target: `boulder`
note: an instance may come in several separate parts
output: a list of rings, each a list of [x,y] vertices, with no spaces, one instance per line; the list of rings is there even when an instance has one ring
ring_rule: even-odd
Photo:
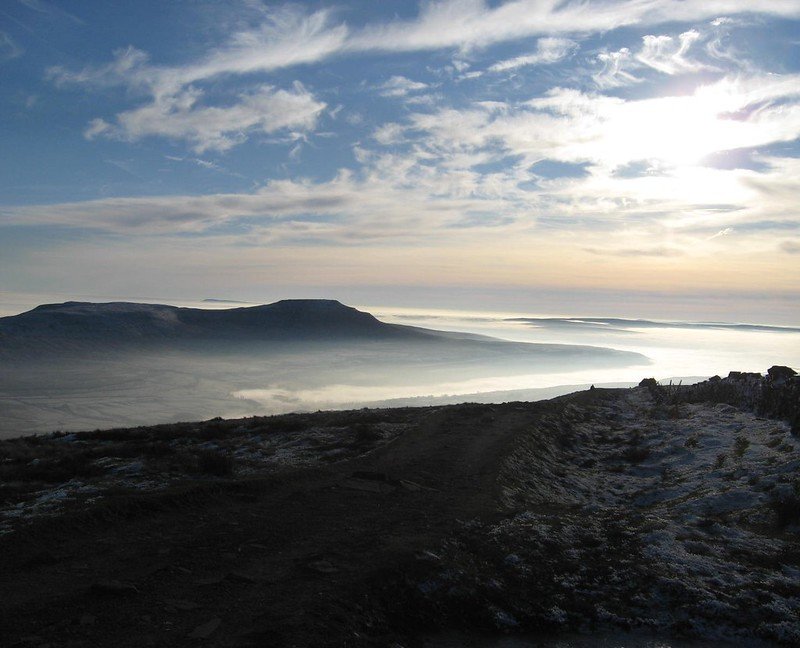
[[[769,368],[767,372],[770,381],[777,383],[781,383],[789,380],[798,374],[798,373],[788,366],[782,366],[776,365]]]

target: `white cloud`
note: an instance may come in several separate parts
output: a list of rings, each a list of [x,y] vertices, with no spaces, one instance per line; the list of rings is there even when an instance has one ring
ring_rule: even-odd
[[[636,56],[637,60],[644,64],[665,74],[672,75],[688,72],[695,72],[710,67],[702,63],[686,57],[693,44],[702,38],[700,32],[693,29],[680,34],[677,40],[670,36],[664,35],[659,36],[649,35],[643,37],[643,47]]]
[[[713,240],[718,238],[727,236],[731,234],[735,231],[732,227],[727,227],[720,230],[708,238],[708,240]]]
[[[520,56],[498,62],[489,67],[489,71],[498,72],[510,70],[525,66],[551,64],[559,61],[567,57],[577,49],[578,45],[575,41],[563,38],[548,37],[538,39],[536,51],[532,54]]]
[[[3,31],[0,31],[0,61],[14,59],[22,55],[24,51],[22,47],[18,45],[14,39],[10,35]]]
[[[606,249],[588,248],[584,249],[591,254],[606,256],[629,257],[672,257],[681,256],[685,253],[682,250],[670,247],[660,246],[647,248],[610,248]]]
[[[379,86],[380,94],[385,97],[404,97],[410,93],[427,89],[429,86],[424,83],[411,80],[403,76],[395,75]]]
[[[89,124],[84,131],[84,136],[90,140],[98,136],[109,133],[113,131],[113,126],[101,118],[94,118]]]
[[[151,97],[150,102],[137,108],[119,113],[113,122],[99,118],[92,120],[85,131],[87,138],[102,136],[131,141],[154,135],[185,141],[198,153],[208,150],[226,150],[246,140],[251,133],[270,133],[283,129],[311,130],[315,125],[319,114],[325,106],[298,84],[291,90],[276,89],[268,85],[255,86],[236,94],[235,102],[221,107],[202,104],[203,91],[196,85],[224,75],[242,75],[322,60],[341,48],[348,31],[344,25],[331,25],[331,13],[325,10],[306,15],[297,6],[287,6],[269,12],[265,21],[256,29],[237,32],[223,47],[213,51],[200,61],[174,67],[152,66],[146,53],[132,47],[117,51],[110,63],[74,71],[59,67],[50,68],[47,74],[57,85],[123,85]]]
[[[433,0],[423,4],[418,16],[414,19],[370,26],[351,35],[345,47],[351,51],[377,50],[394,51],[411,51],[452,47],[468,49],[531,36],[601,32],[629,25],[653,25],[675,21],[696,21],[727,15],[754,12],[752,0],[710,0],[703,2],[687,2],[683,0],[601,0],[565,3],[560,0],[512,0],[492,7],[484,0]],[[800,17],[800,5],[792,0],[764,0],[758,3],[757,13],[787,17]]]
[[[346,25],[331,25],[331,11],[323,10],[306,15],[298,6],[289,5],[269,11],[258,28],[235,32],[223,46],[213,50],[198,61],[171,67],[150,64],[148,54],[133,47],[117,50],[111,63],[100,66],[89,66],[74,72],[59,65],[48,69],[48,76],[58,84],[79,84],[124,85],[151,94],[156,98],[175,94],[191,84],[210,80],[223,75],[241,75],[275,70],[296,65],[317,62],[337,52],[342,48],[348,33]]]
[[[278,115],[274,105],[280,96],[301,94],[296,91],[276,91],[269,97],[261,90],[246,85],[236,92],[239,103],[213,107],[200,102],[205,84],[223,77],[238,77],[323,61],[333,56],[374,51],[411,51],[446,48],[469,49],[542,34],[536,53],[495,64],[500,69],[553,62],[568,55],[574,44],[562,35],[605,31],[627,25],[650,25],[677,20],[698,20],[753,11],[753,4],[746,0],[711,0],[703,3],[678,0],[600,0],[564,3],[560,0],[513,0],[492,6],[484,0],[432,0],[422,4],[418,16],[410,20],[374,24],[355,30],[335,20],[333,10],[307,11],[300,5],[262,8],[260,25],[237,31],[223,44],[197,60],[171,66],[153,64],[146,53],[133,47],[117,51],[110,63],[73,70],[60,66],[49,69],[48,76],[58,85],[123,85],[137,95],[149,97],[149,102],[110,118],[98,117],[85,129],[88,137],[110,136],[131,141],[149,134],[184,140],[197,151],[227,149],[247,139],[251,132],[270,132],[283,122],[311,129],[316,122],[308,117],[320,102],[308,101],[297,120]],[[685,56],[695,37],[688,31],[675,43],[658,36],[646,42],[638,62],[663,70],[683,70],[697,66]],[[600,55],[604,68],[596,77],[599,87],[613,87],[638,80],[627,69],[630,51]],[[800,4],[787,0],[764,0],[758,4],[758,14],[800,17]],[[424,89],[424,84],[398,76],[391,78],[381,90],[388,96],[401,96]],[[267,102],[267,114],[262,120],[254,113]],[[242,118],[243,128],[234,128],[235,120]]]
[[[153,84],[148,81],[148,53],[130,46],[126,48],[114,50],[112,61],[104,65],[86,67],[77,71],[68,70],[62,66],[54,66],[47,69],[45,76],[59,86],[65,86],[70,84],[109,86],[115,85],[148,86]]]
[[[283,130],[307,131],[314,128],[319,115],[325,109],[325,104],[316,100],[301,84],[296,83],[294,88],[288,91],[263,85],[254,91],[238,95],[236,103],[224,107],[198,105],[203,93],[191,87],[179,93],[158,98],[150,104],[118,114],[114,125],[101,120],[93,120],[85,132],[87,139],[101,136],[130,141],[135,141],[148,136],[160,136],[175,140],[186,140],[197,154],[210,150],[225,151],[242,142],[253,132],[268,134]]]
[[[614,52],[601,52],[597,57],[597,61],[602,65],[602,69],[593,75],[593,79],[597,87],[601,89],[608,89],[626,86],[638,83],[642,80],[629,72],[630,67],[635,67],[634,57],[628,48],[622,48]]]
[[[695,163],[704,156],[718,151],[762,146],[770,143],[792,141],[800,136],[800,75],[764,75],[747,79],[724,79],[700,88],[692,95],[653,98],[625,101],[618,98],[588,94],[573,89],[556,89],[513,110],[493,117],[481,110],[448,111],[412,117],[417,127],[429,130],[440,143],[452,142],[452,146],[484,146],[491,142],[501,142],[507,151],[536,159],[549,158],[567,162],[591,162],[611,168],[639,160],[662,160],[671,164]]]
[[[132,47],[116,52],[112,62],[103,66],[90,66],[76,72],[59,66],[50,69],[49,74],[57,83],[115,83],[147,88],[155,95],[173,93],[188,85],[223,75],[241,75],[318,62],[335,55],[374,51],[414,51],[453,47],[462,48],[479,47],[542,34],[536,56],[556,57],[570,41],[552,35],[594,33],[632,25],[653,25],[675,21],[701,20],[725,14],[754,13],[800,18],[800,5],[794,0],[761,0],[756,8],[750,0],[710,0],[702,3],[679,0],[595,0],[565,3],[560,0],[513,0],[491,7],[483,0],[432,0],[422,4],[419,15],[412,20],[373,24],[353,31],[345,23],[333,24],[333,11],[326,9],[308,13],[297,5],[287,5],[263,10],[264,20],[259,26],[234,33],[227,42],[198,61],[171,67],[148,64],[147,54]],[[458,67],[465,63],[457,59],[453,64]]]
[[[598,88],[605,89],[628,86],[643,81],[642,76],[637,76],[637,72],[649,68],[668,75],[675,75],[717,69],[713,66],[689,56],[690,49],[697,43],[708,37],[697,30],[689,30],[675,37],[668,35],[645,35],[642,39],[642,44],[638,51],[631,51],[628,47],[612,52],[602,52],[597,55],[597,61],[603,68],[593,75],[593,79]]]
[[[373,138],[382,145],[391,145],[403,141],[404,127],[397,123],[390,122],[382,125],[373,133]]]

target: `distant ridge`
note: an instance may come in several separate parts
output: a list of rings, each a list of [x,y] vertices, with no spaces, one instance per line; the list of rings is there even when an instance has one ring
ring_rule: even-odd
[[[535,328],[562,329],[594,331],[617,333],[628,333],[634,329],[668,328],[673,329],[705,329],[786,333],[800,332],[800,328],[789,326],[782,326],[762,324],[718,322],[699,322],[657,321],[640,319],[607,318],[585,317],[542,318],[520,318],[508,318],[506,321],[523,323]]]
[[[420,330],[381,322],[370,314],[345,305],[335,300],[281,300],[267,305],[212,310],[126,302],[95,303],[75,302],[41,305],[25,313],[0,319],[0,352],[18,349],[34,352],[38,349],[52,353],[156,345],[190,343],[256,343],[260,342],[370,340],[420,338]]]
[[[251,302],[247,302],[236,300],[232,300],[213,298],[207,298],[203,299],[203,303],[229,304],[251,304]]]
[[[187,308],[165,305],[122,302],[97,303],[75,302],[42,305],[22,314],[0,319],[0,358],[7,362],[50,361],[59,357],[72,361],[112,359],[116,356],[159,356],[173,352],[189,352],[198,360],[208,361],[209,355],[234,355],[239,362],[286,352],[314,353],[328,351],[353,350],[370,343],[372,356],[368,364],[393,352],[392,371],[413,357],[430,359],[433,352],[439,358],[435,364],[452,363],[469,366],[481,363],[495,363],[492,371],[505,372],[511,365],[557,369],[567,360],[579,362],[584,366],[647,364],[647,359],[639,354],[594,346],[523,343],[464,333],[441,331],[381,322],[372,315],[330,299],[288,299],[264,305],[218,309]]]

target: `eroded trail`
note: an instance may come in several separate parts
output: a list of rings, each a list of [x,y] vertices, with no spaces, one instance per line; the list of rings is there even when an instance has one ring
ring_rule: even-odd
[[[492,518],[498,515],[497,469],[518,431],[539,417],[540,406],[519,405],[498,407],[468,406],[408,411],[391,421],[403,429],[375,449],[351,460],[290,470],[274,469],[267,477],[252,477],[239,484],[222,484],[161,504],[179,485],[140,499],[138,507],[98,519],[78,515],[42,520],[3,537],[3,613],[8,635],[22,642],[52,641],[91,645],[194,644],[189,635],[205,621],[221,620],[205,641],[213,645],[240,645],[249,641],[261,645],[312,645],[356,636],[376,613],[360,600],[376,576],[448,536],[457,519]],[[100,591],[96,584],[110,581],[132,586],[125,592]],[[375,628],[377,636],[393,630]]]

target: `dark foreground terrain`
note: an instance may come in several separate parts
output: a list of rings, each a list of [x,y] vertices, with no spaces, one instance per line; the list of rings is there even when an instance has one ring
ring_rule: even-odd
[[[790,370],[773,368],[768,377],[735,374],[689,387],[661,386],[650,380],[633,390],[591,390],[545,402],[316,413],[20,438],[0,442],[0,644],[8,646],[416,646],[452,630],[472,637],[514,635],[541,638],[567,632],[640,631],[662,638],[690,638],[718,642],[797,645],[800,640],[800,439],[798,435],[798,380]]]

